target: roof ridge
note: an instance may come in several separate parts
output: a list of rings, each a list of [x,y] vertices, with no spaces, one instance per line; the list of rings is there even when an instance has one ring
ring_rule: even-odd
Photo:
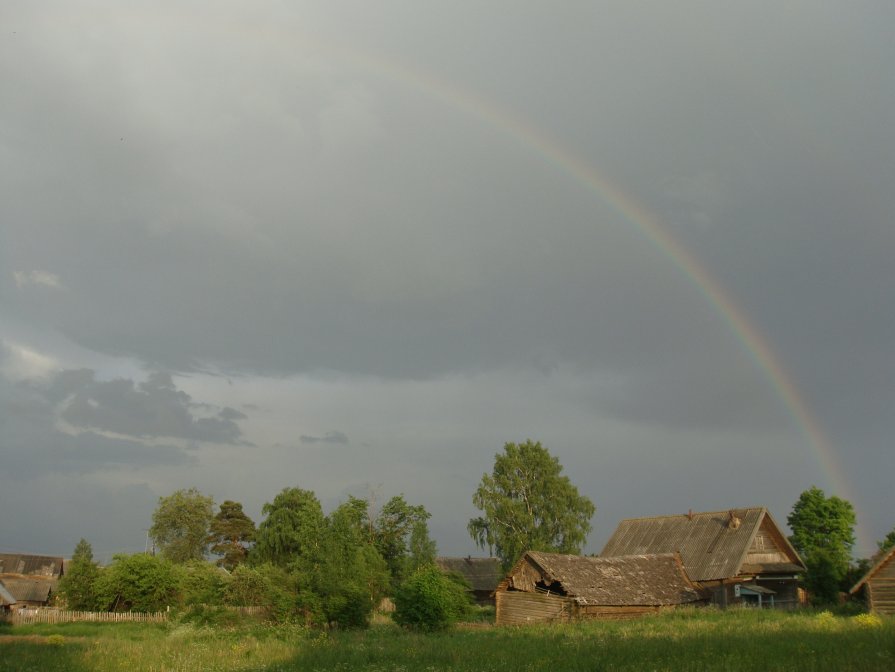
[[[706,511],[692,512],[692,516],[702,516],[720,514],[727,514],[731,511],[767,511],[767,507],[761,506],[751,506],[749,507],[732,507],[716,511]],[[620,521],[621,523],[634,520],[654,520],[666,518],[686,518],[690,516],[691,512],[686,512],[681,514],[670,514],[625,518]]]

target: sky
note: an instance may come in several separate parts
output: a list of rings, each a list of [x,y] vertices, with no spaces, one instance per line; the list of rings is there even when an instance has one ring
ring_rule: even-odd
[[[852,502],[858,516],[856,556],[867,557],[894,524],[895,423],[895,79],[895,5],[884,1],[682,2],[364,1],[312,2],[4,0],[0,12],[0,505],[0,551],[68,555],[83,536],[99,558],[143,550],[157,499],[183,487],[242,503],[252,519],[285,486],[314,490],[328,512],[351,495],[369,498],[375,507],[397,493],[431,512],[430,529],[442,555],[482,554],[466,532],[474,491],[506,442],[542,441],[597,509],[585,552],[598,552],[621,518],[765,505],[782,526],[801,492],[814,485]]]

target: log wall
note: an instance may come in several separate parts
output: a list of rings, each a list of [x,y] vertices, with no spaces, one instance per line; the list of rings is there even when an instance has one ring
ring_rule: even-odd
[[[496,612],[495,619],[497,625],[518,625],[571,620],[573,612],[574,604],[571,599],[558,596],[517,591],[499,591],[495,594],[496,602]]]
[[[895,556],[891,556],[867,581],[866,585],[868,605],[871,610],[877,613],[895,615]]]

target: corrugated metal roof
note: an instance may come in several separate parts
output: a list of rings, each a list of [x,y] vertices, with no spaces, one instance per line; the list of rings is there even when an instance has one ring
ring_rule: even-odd
[[[703,599],[688,578],[677,555],[673,554],[619,556],[615,557],[589,557],[528,551],[520,562],[532,561],[542,573],[545,583],[549,585],[557,581],[567,595],[583,605],[606,606],[657,606],[687,604]]]
[[[63,567],[63,558],[59,557],[25,554],[0,554],[0,574],[8,573],[12,574],[53,577],[57,578],[62,575]]]
[[[56,580],[34,577],[16,577],[4,576],[2,580],[8,591],[14,598],[17,602],[47,602],[51,591],[56,587]]]
[[[440,557],[435,560],[437,566],[445,572],[455,572],[463,576],[469,583],[472,589],[476,591],[493,591],[503,577],[501,566],[498,558],[445,557]]]
[[[747,552],[767,513],[763,506],[743,509],[623,520],[604,547],[601,556],[611,556],[679,552],[690,580],[705,581],[734,577],[739,574]]]

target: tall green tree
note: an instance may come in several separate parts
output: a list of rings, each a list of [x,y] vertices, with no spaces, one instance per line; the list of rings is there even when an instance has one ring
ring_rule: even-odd
[[[222,557],[217,561],[218,565],[230,571],[245,560],[248,554],[248,545],[255,540],[256,530],[254,522],[245,514],[241,503],[225,500],[220,506],[219,511],[211,521],[208,542],[211,546],[211,552]]]
[[[255,545],[251,552],[250,557],[255,564],[270,563],[277,566],[296,570],[306,574],[312,573],[320,561],[320,540],[325,527],[325,519],[320,502],[312,491],[294,488],[285,488],[270,502],[265,504],[262,511],[266,517],[258,526]]]
[[[894,546],[895,546],[895,529],[893,529],[881,540],[877,542],[878,549],[880,553],[884,553]]]
[[[540,443],[529,440],[521,444],[509,443],[505,444],[503,453],[496,454],[492,474],[483,474],[481,482],[473,497],[473,503],[484,515],[469,520],[468,531],[479,547],[488,549],[500,558],[506,570],[527,550],[578,554],[582,548],[591,529],[590,521],[596,510],[591,500],[580,494],[567,476],[562,475],[562,465]]]
[[[386,592],[390,582],[388,566],[374,545],[374,539],[370,532],[368,502],[354,497],[350,498],[330,514],[324,531],[321,555],[324,560],[315,573],[314,589],[320,597],[327,620],[345,627],[362,627],[367,625],[372,611]]]
[[[176,563],[182,563],[192,560],[205,559],[210,525],[213,515],[213,497],[204,495],[194,487],[177,491],[166,497],[160,497],[158,505],[152,516],[152,524],[149,533],[164,558]]]
[[[92,546],[83,537],[76,546],[71,561],[66,565],[65,573],[60,581],[59,589],[64,598],[69,609],[91,611],[98,608],[97,589],[97,581],[99,577],[99,569],[93,558]]]
[[[827,497],[821,488],[813,486],[801,494],[787,519],[792,534],[789,539],[806,564],[805,584],[819,602],[834,602],[849,571],[855,539],[854,529],[856,518],[852,503],[835,496]]]
[[[392,587],[396,588],[414,571],[419,567],[434,561],[436,553],[436,546],[429,536],[427,521],[431,516],[422,505],[413,506],[407,503],[402,494],[391,498],[382,508],[375,520],[374,529],[375,546],[387,564],[392,580]]]

